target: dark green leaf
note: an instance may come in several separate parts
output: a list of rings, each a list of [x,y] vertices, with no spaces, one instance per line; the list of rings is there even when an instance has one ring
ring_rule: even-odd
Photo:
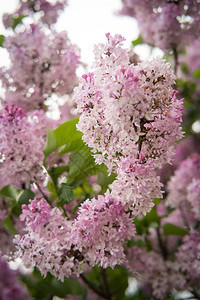
[[[87,175],[92,174],[96,174],[96,173],[104,168],[104,166],[96,165],[93,157],[91,153],[92,152],[81,150],[80,151],[76,151],[71,153],[69,160],[69,171],[68,182],[70,182],[80,176],[83,177],[89,176]]]
[[[64,183],[62,183],[60,197],[60,199],[62,203],[63,204],[67,203],[67,204],[71,202],[74,198],[74,195],[72,187]]]
[[[160,203],[161,199],[159,198],[155,198],[153,202],[155,203],[153,204],[157,204],[156,205]]]
[[[51,282],[50,289],[51,293],[59,297],[66,297],[64,296],[68,294],[73,295],[78,295],[82,294],[83,290],[83,288],[79,281],[73,278],[65,278],[64,282],[63,283],[58,280],[55,278],[53,278]]]
[[[181,69],[183,73],[188,74],[189,74],[189,70],[187,65],[185,63],[181,65]]]
[[[200,78],[200,68],[196,69],[193,73],[193,78],[196,79]]]
[[[41,275],[39,271],[35,268],[32,274],[28,275],[22,275],[22,280],[26,285],[29,291],[29,292],[34,299],[40,300],[44,300],[52,298],[52,296],[56,296],[61,298],[65,298],[68,295],[80,295],[84,294],[85,290],[83,285],[81,285],[79,281],[77,279],[73,278],[65,278],[64,282],[62,282],[55,278],[50,274],[48,273],[46,277],[44,279]]]
[[[0,35],[0,47],[3,47],[3,44],[5,40],[5,36],[4,35]]]
[[[5,218],[2,223],[3,227],[10,233],[14,235],[18,233],[14,225],[10,216],[9,216]]]
[[[116,174],[112,173],[111,174],[109,177],[107,171],[104,172],[99,172],[98,174],[98,178],[97,182],[101,187],[101,193],[105,193],[108,188],[109,185],[115,180],[116,176]]]
[[[17,17],[12,17],[12,29],[14,30],[18,24],[20,24],[22,22],[23,18],[28,17],[25,15],[21,15]]]
[[[143,41],[141,34],[140,36],[139,34],[138,38],[132,41],[132,45],[135,46],[136,46],[142,43]]]
[[[163,225],[163,234],[166,236],[170,235],[174,235],[183,236],[188,234],[188,231],[187,230],[183,228],[170,223],[167,223]]]
[[[52,176],[55,181],[56,181],[60,175],[64,173],[64,172],[68,172],[69,171],[69,167],[67,166],[62,166],[55,168],[53,167],[51,170],[51,178]]]
[[[108,280],[109,288],[111,292],[113,295],[113,299],[116,300],[122,300],[126,289],[127,289],[128,285],[128,273],[126,269],[120,266],[116,266],[114,269],[108,268],[106,270]]]
[[[29,205],[27,204],[29,204],[29,200],[33,200],[35,196],[35,194],[29,189],[25,190],[24,190],[20,197],[19,196],[18,202],[20,206],[23,204]]]
[[[45,158],[55,151],[60,148],[60,154],[61,154],[81,149],[81,147],[84,147],[85,145],[82,140],[82,133],[78,131],[77,132],[76,125],[78,122],[78,118],[69,121],[62,124],[57,128],[54,130],[47,129],[47,139],[46,144],[43,151],[45,156]]]
[[[147,215],[143,218],[148,222],[148,226],[149,225],[156,222],[157,223],[159,224],[160,222],[161,217],[159,216],[158,215],[155,206],[154,209],[153,207],[149,213],[147,213]]]
[[[20,196],[22,195],[23,191],[15,188],[16,187],[10,186],[12,185],[8,185],[6,186],[0,190],[0,197],[3,198],[10,200],[13,200],[17,202]]]

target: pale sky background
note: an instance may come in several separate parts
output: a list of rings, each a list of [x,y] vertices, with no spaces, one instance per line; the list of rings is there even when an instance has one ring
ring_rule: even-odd
[[[120,16],[116,14],[122,8],[121,0],[68,0],[68,4],[64,12],[60,16],[56,25],[56,30],[61,31],[66,30],[72,42],[78,45],[81,50],[81,57],[82,61],[90,66],[93,60],[93,45],[102,42],[106,42],[105,33],[109,32],[113,35],[116,34],[120,34],[126,38],[126,42],[124,44],[126,48],[130,48],[131,41],[137,38],[139,33],[137,23],[133,18],[126,16]],[[9,34],[6,33],[1,21],[2,14],[6,12],[9,13],[14,11],[18,2],[17,0],[1,0],[0,11],[0,34]],[[140,54],[142,59],[148,58],[150,54],[148,47],[141,47],[135,51]],[[7,63],[8,59],[5,51],[0,48],[0,67]],[[153,56],[160,55],[159,51],[155,49],[153,52]]]

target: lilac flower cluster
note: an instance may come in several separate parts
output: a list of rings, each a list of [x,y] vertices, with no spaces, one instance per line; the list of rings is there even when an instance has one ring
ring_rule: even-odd
[[[199,231],[192,229],[188,230],[188,234],[184,237],[176,235],[166,236],[160,233],[162,229],[151,228],[148,237],[141,236],[139,241],[145,243],[148,239],[151,249],[145,247],[135,246],[126,250],[126,254],[127,260],[125,264],[133,275],[138,279],[142,289],[148,298],[154,297],[156,299],[164,299],[167,294],[174,290],[181,291],[186,290],[191,291],[196,290],[199,292],[200,260],[199,261],[200,253],[200,236]],[[177,209],[171,213],[166,218],[167,213],[166,209],[162,206],[162,224],[166,224],[169,223],[174,225],[184,227],[184,220],[180,210]],[[191,228],[191,223],[189,223]]]
[[[135,233],[135,227],[128,215],[124,211],[122,204],[114,200],[108,192],[105,196],[99,196],[98,199],[86,200],[81,206],[78,212],[78,216],[75,220],[71,221],[62,216],[62,212],[57,208],[52,209],[45,199],[41,199],[39,202],[35,199],[30,201],[29,206],[23,205],[22,207],[23,211],[20,217],[21,221],[25,221],[26,227],[26,232],[24,236],[17,235],[14,241],[18,246],[17,256],[22,258],[23,262],[26,267],[37,266],[45,277],[48,272],[63,281],[65,276],[78,275],[83,272],[86,265],[93,266],[97,264],[105,268],[108,266],[114,267],[117,263],[122,263],[125,257],[123,250],[123,244],[126,239],[130,239]]]
[[[4,103],[14,103],[27,111],[36,109],[40,109],[44,107],[44,101],[49,98],[54,94],[61,96],[71,93],[77,81],[76,70],[80,63],[79,56],[79,50],[76,46],[71,44],[66,32],[56,33],[58,32],[53,31],[49,34],[47,34],[36,25],[32,25],[24,31],[11,36],[7,37],[4,46],[8,51],[10,56],[11,64],[10,68],[0,68],[0,76],[4,88],[6,88]]]
[[[13,14],[17,19],[17,17],[24,16],[33,16],[37,15],[37,19],[44,24],[48,25],[49,26],[55,23],[56,23],[60,11],[64,10],[64,8],[66,4],[66,0],[58,1],[57,0],[54,4],[46,0],[20,0],[19,3],[19,7],[15,12],[11,14],[7,14],[7,13],[3,15],[3,21],[5,28],[9,28],[12,27],[13,23]]]
[[[186,45],[195,39],[199,35],[200,23],[200,17],[199,13],[200,9],[200,4],[198,0],[169,1],[162,0],[162,1],[157,0],[151,1],[146,0],[142,1],[132,0],[122,0],[123,6],[121,13],[127,15],[134,17],[138,22],[140,31],[145,42],[152,44],[159,47],[164,50],[182,49]]]
[[[95,48],[95,57],[94,72],[83,76],[79,86],[75,89],[74,98],[77,103],[78,112],[81,114],[77,129],[83,132],[83,139],[93,151],[96,162],[100,164],[105,162],[109,171],[113,171],[118,175],[117,180],[112,186],[112,193],[114,197],[121,198],[122,203],[132,210],[134,215],[148,212],[152,206],[152,199],[161,197],[159,178],[155,176],[152,183],[152,178],[156,168],[160,168],[166,162],[170,163],[174,152],[175,142],[181,138],[182,134],[180,125],[183,108],[183,99],[179,100],[176,98],[177,92],[172,89],[175,78],[169,64],[160,59],[139,63],[135,66],[129,63],[127,51],[121,47],[124,39],[119,35],[114,37],[107,34],[107,44],[101,44]]]
[[[24,287],[20,283],[18,278],[17,277],[17,273],[9,268],[8,264],[0,255],[0,299],[5,300],[14,300],[12,299],[19,300],[26,300],[30,299]]]
[[[166,201],[166,205],[167,205],[173,208],[185,209],[188,215],[189,211],[195,218],[199,219],[200,203],[200,190],[199,186],[200,176],[200,157],[198,154],[194,154],[183,161],[170,179],[167,186],[168,191],[168,195]]]
[[[173,290],[173,289],[182,290],[185,288],[186,281],[185,280],[184,275],[179,272],[179,264],[173,261],[169,260],[164,260],[161,254],[157,251],[152,251],[148,252],[147,249],[134,246],[128,250],[127,254],[128,262],[127,266],[132,274],[138,278],[142,286],[142,288],[149,298],[154,297],[154,299],[164,299],[165,295]]]
[[[43,111],[37,111],[26,114],[19,108],[13,104],[9,106],[6,105],[0,113],[0,155],[1,159],[0,164],[0,172],[1,176],[0,183],[1,188],[6,185],[9,184],[19,188],[27,188],[31,183],[35,182],[39,183],[43,182],[45,176],[43,168],[43,153],[42,151],[45,143],[46,131],[47,127],[51,128],[54,123],[51,119],[48,119]]]

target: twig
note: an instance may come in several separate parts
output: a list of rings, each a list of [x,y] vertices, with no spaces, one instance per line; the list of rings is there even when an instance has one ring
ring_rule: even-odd
[[[107,300],[111,300],[111,295],[108,284],[106,270],[102,268],[100,269],[103,282],[104,291],[106,296],[106,298]]]
[[[42,194],[43,198],[45,198],[50,205],[50,202],[47,196],[42,190],[39,184],[37,182],[36,185],[41,194]]]
[[[157,235],[158,239],[158,241],[161,251],[164,261],[165,260],[167,259],[167,251],[165,246],[161,237],[160,230],[159,228],[156,228]]]
[[[177,74],[178,60],[178,53],[176,47],[173,48],[174,62],[174,70],[175,76]]]
[[[84,274],[80,274],[80,276],[86,285],[95,293],[105,299],[108,299],[105,294],[95,287],[87,278]]]

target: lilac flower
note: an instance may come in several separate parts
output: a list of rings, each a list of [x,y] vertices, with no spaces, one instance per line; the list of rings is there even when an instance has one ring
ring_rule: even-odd
[[[127,15],[134,17],[138,22],[140,31],[145,42],[159,47],[165,51],[176,49],[181,49],[198,37],[200,20],[199,12],[200,8],[200,4],[198,0],[170,1],[159,1],[157,0],[153,1],[143,0],[145,1],[127,0],[122,0],[123,6],[121,13]]]
[[[74,223],[75,231],[74,239],[79,249],[86,248],[86,258],[91,266],[98,264],[104,268],[109,266],[113,267],[117,264],[123,263],[124,257],[123,244],[126,239],[131,239],[135,234],[135,227],[132,221],[129,217],[129,213],[125,213],[124,208],[121,202],[117,202],[108,191],[104,196],[100,195],[97,199],[87,200],[82,204],[80,209],[79,209],[77,218]]]
[[[175,141],[182,137],[180,125],[183,108],[183,101],[176,98],[177,91],[173,91],[172,87],[175,78],[169,64],[157,59],[148,62],[138,63],[137,66],[130,65],[127,53],[121,46],[123,39],[120,35],[113,38],[107,33],[108,41],[106,45],[99,44],[99,48],[95,47],[96,59],[94,72],[83,76],[78,88],[75,88],[75,93],[74,98],[77,103],[79,113],[81,113],[80,119],[77,129],[83,132],[83,139],[92,149],[95,154],[96,163],[105,163],[108,167],[110,171],[115,171],[118,163],[122,157],[138,159],[141,154],[145,163],[149,158],[153,158],[157,167],[161,167],[164,162],[170,162],[174,151]]]
[[[10,107],[6,105],[0,113],[0,149],[1,159],[0,166],[1,164],[0,172],[1,176],[0,185],[2,187],[8,184],[14,185],[15,187],[22,188],[28,187],[32,182],[42,183],[46,175],[44,174],[43,167],[43,153],[42,151],[45,143],[46,131],[46,127],[52,127],[52,121],[46,117],[43,111],[32,112],[29,117],[20,109],[13,104]]]
[[[189,287],[192,289],[197,289],[199,292],[199,287],[200,265],[200,232],[195,230],[191,230],[189,235],[184,237],[183,242],[183,243],[179,248],[178,252],[176,256],[177,260],[179,263],[179,267],[181,271],[185,274],[185,278],[187,279]]]
[[[154,163],[152,159],[150,159],[144,164],[137,161],[125,159],[118,164],[118,169],[117,176],[116,180],[112,183],[111,187],[112,191],[111,193],[113,197],[121,201],[127,211],[131,211],[132,217],[135,217],[140,214],[144,215],[151,210],[154,205],[152,201],[156,198],[162,198],[162,194],[161,189],[163,185],[160,182],[160,178],[156,174]]]
[[[135,233],[135,226],[127,213],[125,213],[121,203],[114,200],[111,195],[107,192],[105,196],[99,196],[98,199],[87,200],[83,203],[78,212],[78,217],[72,221],[68,220],[62,216],[62,212],[57,208],[51,208],[44,198],[41,201],[31,200],[29,206],[23,205],[20,219],[25,222],[25,229],[26,233],[22,236],[16,234],[14,242],[17,246],[18,250],[16,255],[22,258],[25,267],[37,266],[45,277],[48,271],[54,276],[61,280],[72,275],[78,276],[83,272],[87,265],[92,266],[98,264],[105,268],[109,266],[113,267],[117,264],[122,263],[125,258],[123,248],[123,244],[126,239],[130,239]]]
[[[21,300],[25,300],[30,299],[24,287],[20,283],[18,278],[17,277],[17,273],[9,268],[8,264],[0,255],[0,298],[3,300],[14,300],[12,299]]]
[[[166,201],[166,205],[167,205],[173,208],[180,208],[185,207],[187,212],[189,212],[194,216],[193,212],[197,204],[197,211],[200,204],[198,204],[199,200],[198,193],[198,186],[197,184],[200,178],[200,158],[198,154],[193,154],[192,156],[186,159],[181,163],[179,168],[175,172],[168,183],[167,190],[168,188],[168,195]],[[189,196],[191,191],[191,197]],[[195,212],[195,218],[197,215]]]
[[[49,34],[45,34],[38,26],[32,25],[28,29],[13,36],[7,37],[4,45],[9,53],[11,61],[11,66],[8,68],[1,68],[0,72],[0,76],[3,85],[6,89],[4,103],[14,103],[19,106],[28,111],[44,107],[44,101],[50,97],[53,94],[60,96],[71,93],[74,87],[77,82],[76,69],[80,63],[79,58],[79,49],[70,42],[66,32],[57,33],[53,31]]]
[[[20,0],[19,2],[19,6],[16,11],[11,14],[7,14],[7,13],[3,15],[3,21],[5,28],[13,27],[12,26],[12,19],[13,15],[17,17],[23,15],[32,16],[33,18],[36,14],[38,20],[47,25],[50,27],[52,24],[56,23],[60,11],[64,10],[64,8],[66,4],[66,0],[61,1],[57,1],[53,4],[48,1],[44,0],[30,0],[26,1]]]

